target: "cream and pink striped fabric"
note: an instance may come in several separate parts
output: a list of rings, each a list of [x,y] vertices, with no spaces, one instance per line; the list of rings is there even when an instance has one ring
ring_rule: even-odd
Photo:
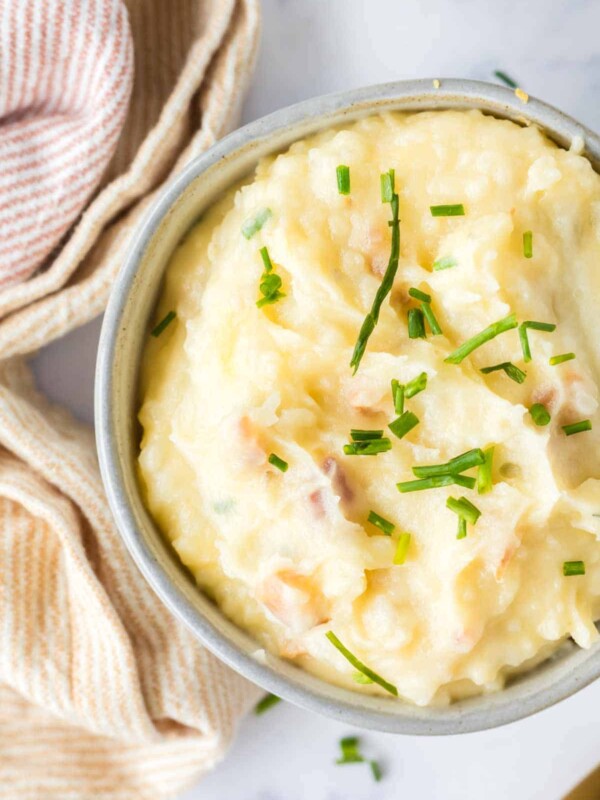
[[[0,0],[0,799],[5,800],[150,800],[174,796],[223,756],[240,717],[257,698],[258,691],[222,665],[173,620],[132,565],[114,528],[99,479],[92,434],[62,410],[51,407],[35,390],[24,356],[102,312],[136,223],[164,181],[233,126],[255,57],[259,20],[256,0],[11,0]]]

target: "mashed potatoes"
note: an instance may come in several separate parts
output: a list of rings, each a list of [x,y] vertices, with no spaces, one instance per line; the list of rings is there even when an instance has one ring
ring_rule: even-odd
[[[328,680],[363,692],[386,693],[385,687],[369,682],[326,635],[331,631],[346,649],[405,698],[423,706],[501,687],[509,674],[546,656],[568,636],[587,648],[598,638],[594,620],[600,616],[600,459],[598,414],[600,249],[600,178],[581,155],[559,149],[534,128],[523,128],[473,111],[374,116],[294,144],[287,153],[260,162],[255,175],[206,214],[172,255],[155,321],[175,310],[177,318],[147,345],[143,366],[140,419],[143,430],[139,465],[150,511],[200,585],[239,626],[250,631],[267,651],[288,658]],[[402,238],[398,270],[355,375],[349,365],[358,335],[388,266],[393,228],[390,202],[382,203],[379,174],[394,169]],[[471,477],[486,489],[485,465],[464,470],[458,483],[400,493],[396,485],[417,479],[413,467],[442,464],[467,451],[493,449],[491,490],[479,493]],[[547,322],[555,330],[528,329],[532,359],[526,362],[518,328],[485,341],[458,364],[444,360],[468,339],[513,313],[518,321]],[[390,383],[407,384],[426,372],[426,387],[403,402],[419,421],[399,439],[388,427],[397,417]],[[391,447],[373,456],[348,453],[352,429],[378,430]],[[414,310],[411,319],[427,336],[409,339],[406,315],[424,301],[407,293],[413,287],[426,294],[441,335]],[[460,524],[467,537],[457,538],[460,515],[446,505],[448,498],[466,498],[482,515]],[[464,204],[464,216],[433,216],[430,206]],[[338,193],[336,166],[349,166],[350,193]],[[532,258],[524,255],[523,233],[532,231]],[[576,357],[551,365],[550,358],[567,352]],[[569,436],[563,426],[582,422],[582,430]],[[390,536],[367,519],[386,521]],[[483,367],[513,364],[484,374]]]

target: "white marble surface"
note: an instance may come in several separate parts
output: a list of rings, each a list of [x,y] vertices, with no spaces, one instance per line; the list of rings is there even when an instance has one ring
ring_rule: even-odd
[[[259,63],[243,114],[246,122],[277,108],[319,94],[389,80],[421,77],[466,77],[488,80],[493,69],[504,68],[530,92],[560,107],[596,129],[600,128],[600,3],[594,0],[371,0],[264,0],[264,34]],[[556,800],[600,760],[600,682],[566,701],[530,719],[493,731],[459,737],[433,738],[399,737],[373,733],[362,734],[365,751],[380,758],[386,771],[385,780],[376,785],[363,765],[335,767],[337,740],[349,732],[348,727],[283,704],[260,718],[249,718],[241,725],[239,737],[225,761],[180,800],[389,800],[393,798],[449,800],[507,800]],[[92,419],[93,368],[99,325],[97,321],[49,347],[35,359],[35,369],[40,385],[54,398],[68,405],[83,419]]]

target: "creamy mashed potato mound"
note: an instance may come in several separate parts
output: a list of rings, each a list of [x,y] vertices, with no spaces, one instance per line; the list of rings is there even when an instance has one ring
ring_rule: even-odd
[[[329,681],[368,693],[386,693],[378,684],[357,684],[356,670],[325,636],[330,630],[362,662],[397,688],[400,697],[424,706],[502,687],[509,675],[544,658],[569,637],[586,649],[598,638],[594,620],[600,616],[600,427],[598,416],[600,245],[600,179],[584,156],[558,148],[534,127],[524,128],[470,110],[376,116],[296,142],[286,153],[260,161],[255,174],[205,214],[172,255],[155,321],[173,309],[178,317],[157,337],[149,337],[143,363],[140,419],[143,429],[139,464],[148,507],[186,566],[229,618],[253,634],[266,651],[292,660]],[[486,493],[455,485],[401,494],[395,484],[414,479],[413,466],[443,463],[467,450],[494,447],[492,490]],[[392,167],[399,199],[401,244],[398,272],[355,376],[348,365],[359,333],[391,256],[390,203],[381,203],[380,175]],[[478,347],[458,365],[443,360],[467,339],[513,312],[518,319],[555,323],[555,332],[529,330],[532,360],[526,364],[516,328]],[[404,384],[425,371],[427,388],[405,402],[420,422],[400,440],[386,426],[396,418],[390,386],[393,378]],[[411,286],[427,293],[443,334],[409,339],[406,313],[420,303],[407,295]],[[344,454],[352,429],[382,429],[392,449],[371,457]],[[266,246],[285,296],[259,309],[262,247]],[[482,517],[457,540],[457,515],[446,507],[447,498],[464,496],[480,510]],[[501,371],[483,374],[481,368],[510,361],[527,374],[520,384]],[[429,206],[463,203],[464,217],[433,217]],[[350,166],[351,194],[337,193],[336,166]],[[541,402],[552,416],[548,426],[536,426],[528,409]],[[412,534],[404,563],[393,564],[399,534]],[[272,213],[249,239],[241,229],[265,209]],[[367,521],[370,510],[395,525],[389,536]],[[564,576],[563,563],[583,560],[586,575]],[[589,419],[593,429],[567,436],[562,426]],[[533,232],[533,257],[524,257],[523,232]],[[268,462],[272,452],[290,465],[284,473]],[[577,357],[552,367],[549,357],[569,352]],[[457,262],[447,269],[432,269],[440,258]]]

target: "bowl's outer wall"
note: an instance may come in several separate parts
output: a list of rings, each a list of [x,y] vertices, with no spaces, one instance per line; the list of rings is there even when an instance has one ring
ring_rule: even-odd
[[[258,159],[318,130],[354,121],[368,114],[396,110],[411,111],[456,108],[477,108],[498,117],[536,123],[560,145],[568,148],[575,137],[583,138],[586,154],[597,170],[600,164],[600,141],[596,135],[559,111],[534,99],[525,104],[506,88],[472,81],[443,80],[437,90],[430,79],[381,85],[308,101],[272,114],[227,136],[186,168],[164,190],[143,221],[114,286],[102,329],[96,376],[96,431],[101,470],[114,518],[125,543],[143,574],[169,609],[190,628],[199,640],[230,666],[264,688],[296,704],[363,727],[408,734],[445,734],[474,731],[501,725],[532,714],[577,691],[600,675],[600,652],[597,646],[586,652],[566,643],[553,658],[518,678],[501,692],[471,698],[443,708],[420,708],[391,698],[368,696],[333,686],[274,656],[257,657],[258,644],[226,618],[199,590],[144,508],[137,479],[137,458],[139,450],[138,401],[138,370],[165,267],[174,247],[202,212],[232,184],[251,173]]]

